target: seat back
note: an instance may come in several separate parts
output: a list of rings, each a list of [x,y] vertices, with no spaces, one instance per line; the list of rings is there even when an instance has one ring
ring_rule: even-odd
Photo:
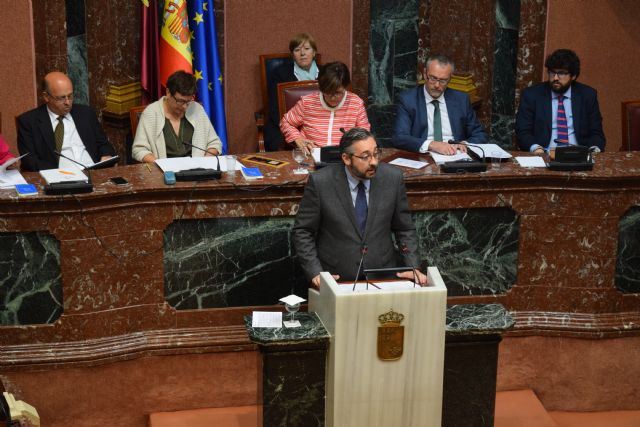
[[[627,101],[622,101],[622,112],[621,116],[622,122],[622,142],[621,151],[629,151],[640,150],[640,100],[631,100]]]
[[[284,114],[295,105],[302,96],[314,93],[319,91],[318,81],[313,80],[308,80],[304,81],[300,81],[279,83],[277,88],[279,112],[279,118],[281,119]]]
[[[133,138],[135,138],[138,123],[141,115],[144,110],[147,106],[145,105],[141,105],[143,106],[138,106],[130,108],[130,123],[132,135]]]
[[[287,52],[288,53],[278,53],[264,54],[259,56],[260,66],[260,74],[261,90],[263,110],[263,114],[268,113],[269,105],[269,93],[277,93],[276,90],[275,83],[272,77],[273,72],[284,63],[288,63],[292,64],[291,54]],[[315,59],[317,64],[321,64],[321,55],[317,52]]]

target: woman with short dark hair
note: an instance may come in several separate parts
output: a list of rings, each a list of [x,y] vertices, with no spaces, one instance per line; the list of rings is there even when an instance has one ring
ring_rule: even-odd
[[[370,130],[370,126],[362,99],[347,89],[351,82],[348,67],[342,62],[333,62],[321,67],[318,77],[320,92],[307,95],[302,97],[295,106],[284,115],[280,123],[280,128],[287,142],[309,152],[315,147],[334,146],[339,144],[343,132],[355,127],[359,127]]]

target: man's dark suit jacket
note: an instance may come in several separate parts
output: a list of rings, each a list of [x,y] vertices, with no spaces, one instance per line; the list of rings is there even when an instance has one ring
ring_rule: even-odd
[[[552,129],[552,91],[548,83],[541,83],[523,90],[516,118],[516,132],[519,148],[524,151],[530,151],[532,145],[536,144],[547,148],[550,142]],[[606,142],[602,127],[602,118],[599,108],[596,90],[586,85],[574,81],[571,88],[571,103],[575,136],[578,144],[587,147],[596,146],[604,152]]]
[[[356,220],[355,210],[348,185],[344,164],[330,165],[310,175],[293,227],[293,240],[299,261],[309,281],[322,271],[340,275],[340,280],[354,280],[362,253],[362,249],[366,244],[367,250],[363,264],[365,268],[384,268],[397,266],[398,256],[392,238],[393,233],[405,265],[420,268],[417,253],[418,239],[409,209],[402,172],[394,167],[380,162],[376,175],[371,179],[368,214],[364,236],[360,235]]]
[[[18,130],[18,147],[20,154],[31,153],[22,159],[22,166],[25,170],[36,171],[47,169],[57,168],[59,163],[59,157],[54,153],[55,147],[54,131],[45,105],[19,115],[17,120]],[[107,139],[93,110],[87,106],[74,104],[70,112],[79,135],[93,161],[98,162],[102,156],[115,155],[115,151]]]
[[[428,120],[424,90],[424,85],[402,92],[399,97],[392,141],[394,147],[409,151],[418,152],[428,135]],[[466,141],[471,144],[481,144],[487,142],[487,136],[476,116],[469,99],[468,95],[460,91],[448,88],[443,92],[452,131],[455,141]]]

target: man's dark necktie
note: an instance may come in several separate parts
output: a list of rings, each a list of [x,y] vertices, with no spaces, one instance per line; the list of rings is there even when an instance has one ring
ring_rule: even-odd
[[[568,125],[563,101],[566,97],[564,95],[560,95],[556,98],[558,99],[557,122],[557,143],[564,144],[569,144],[568,131]]]
[[[57,117],[58,123],[55,129],[54,134],[55,140],[56,150],[59,154],[61,152],[64,138],[64,126],[63,122],[64,116],[61,115]]]
[[[355,205],[356,218],[361,235],[364,236],[365,229],[368,212],[368,209],[366,197],[366,192],[364,184],[361,180],[357,186],[358,190]]]
[[[435,141],[443,141],[442,132],[442,127],[441,114],[438,100],[433,100],[432,103],[434,106],[434,113],[433,128],[434,126],[433,139]]]

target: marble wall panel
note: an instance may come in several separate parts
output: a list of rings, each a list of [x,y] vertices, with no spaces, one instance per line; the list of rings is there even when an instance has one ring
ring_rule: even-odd
[[[85,4],[84,0],[80,1],[74,0],[65,0],[66,10],[67,45],[68,65],[68,74],[74,85],[74,102],[86,105],[89,105],[89,86],[86,43],[86,35]]]
[[[54,323],[63,312],[63,294],[60,269],[60,249],[58,241],[50,235],[37,232],[27,233],[0,233],[0,326]]]
[[[616,271],[615,280],[616,288],[625,293],[640,293],[640,207],[636,207],[629,210],[620,220],[617,247]]]
[[[49,71],[57,70],[66,72],[68,68],[67,53],[66,10],[64,2],[47,0],[32,0],[34,39],[36,66],[36,81],[38,84]]]
[[[351,71],[352,83],[352,91],[364,100],[368,100],[369,64],[369,53],[370,43],[369,38],[371,26],[370,0],[353,0],[352,47],[352,67]]]
[[[547,13],[547,0],[520,0],[520,19],[518,43],[517,66],[515,101],[517,106],[522,89],[541,81],[543,70],[545,44]]]
[[[516,278],[518,254],[519,222],[514,211],[504,208],[495,209],[466,209],[435,212],[417,212],[413,214],[420,242],[420,249],[421,268],[425,271],[427,266],[438,266],[448,290],[448,296],[499,294],[505,293],[515,284]]]
[[[308,285],[294,259],[290,235],[293,218],[227,218],[216,220],[187,220],[174,222],[165,231],[165,297],[171,306],[181,309],[260,305],[269,305],[277,303],[278,299],[291,293],[306,295]]]
[[[416,86],[417,50],[417,14],[419,1],[415,0],[390,2],[383,0],[371,0],[369,59],[368,114],[373,130],[377,137],[378,142],[385,146],[389,146],[391,138],[395,113],[395,102],[397,94],[407,88]]]
[[[512,136],[515,119],[514,100],[517,69],[517,54],[520,11],[520,3],[508,0],[496,0],[496,26],[491,101],[492,105],[491,118],[491,142],[499,145],[507,150],[511,150],[513,146]]]

